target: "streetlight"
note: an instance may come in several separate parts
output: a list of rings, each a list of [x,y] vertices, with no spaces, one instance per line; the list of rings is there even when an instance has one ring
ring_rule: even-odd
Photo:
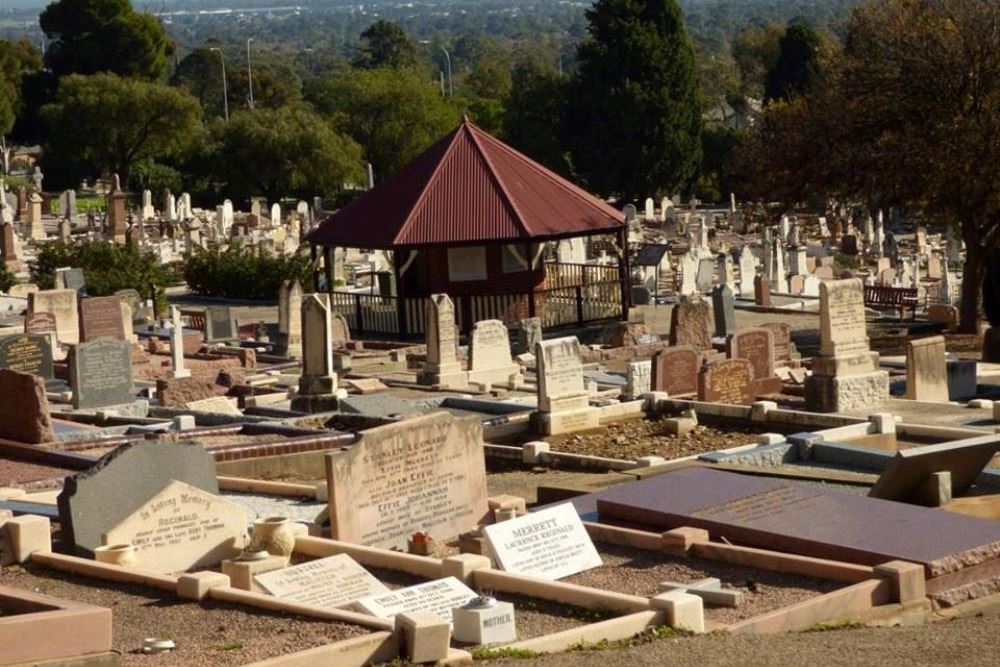
[[[453,97],[452,68],[450,55],[448,51],[443,45],[439,45],[439,48],[445,53],[447,64],[448,88],[449,97]],[[422,40],[418,43],[426,45],[431,44],[430,40]],[[444,97],[444,84],[442,80],[442,94]]]
[[[446,57],[447,65],[448,83],[449,97],[453,98],[452,68],[450,55],[447,49],[442,45],[440,45],[441,50],[443,51]]]
[[[251,43],[255,39],[251,37],[247,39],[247,58],[248,76],[249,98],[249,107],[252,111],[254,107],[253,90],[251,60]]]
[[[220,48],[215,47],[211,47],[210,50],[218,53],[220,57],[222,65],[223,96],[224,104],[224,112],[226,123],[229,119],[228,102],[227,82],[224,53]]]

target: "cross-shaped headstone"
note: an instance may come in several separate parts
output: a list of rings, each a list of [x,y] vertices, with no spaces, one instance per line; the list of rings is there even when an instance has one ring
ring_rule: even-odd
[[[716,578],[706,578],[694,582],[684,583],[666,581],[659,583],[659,592],[678,590],[692,594],[702,598],[706,602],[714,605],[735,607],[739,605],[742,600],[743,594],[739,591],[722,589],[720,580]]]

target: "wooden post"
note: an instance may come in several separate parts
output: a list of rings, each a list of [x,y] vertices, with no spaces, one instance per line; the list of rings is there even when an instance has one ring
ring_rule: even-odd
[[[393,268],[395,277],[397,322],[397,333],[402,338],[406,338],[408,334],[408,329],[406,319],[405,302],[402,296],[402,279],[400,271],[400,264],[402,251],[396,248],[393,252]]]

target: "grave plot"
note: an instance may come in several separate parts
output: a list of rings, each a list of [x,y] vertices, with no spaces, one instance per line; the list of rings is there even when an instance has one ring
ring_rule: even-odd
[[[4,568],[0,573],[0,585],[26,591],[32,591],[112,610],[112,648],[123,653],[125,665],[153,663],[179,667],[208,667],[237,666],[366,634],[365,629],[355,625],[307,618],[234,604],[209,600],[197,604],[151,588],[62,573],[32,565],[25,567]],[[141,652],[144,640],[150,637],[172,639],[176,646],[173,650],[153,656],[144,656]]]

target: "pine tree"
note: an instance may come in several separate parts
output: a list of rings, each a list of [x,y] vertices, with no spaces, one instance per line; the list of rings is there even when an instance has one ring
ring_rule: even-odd
[[[598,0],[587,13],[589,36],[578,48],[578,74],[571,89],[567,128],[574,167],[590,189],[605,195],[617,195],[623,200],[670,192],[688,185],[700,162],[702,124],[695,59],[676,0]]]

